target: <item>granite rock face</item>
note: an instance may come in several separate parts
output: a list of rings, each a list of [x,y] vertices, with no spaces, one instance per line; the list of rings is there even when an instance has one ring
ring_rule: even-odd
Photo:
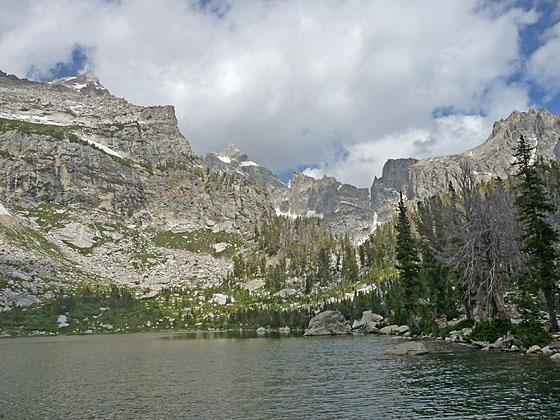
[[[277,215],[282,215],[293,218],[300,217],[318,217],[324,219],[335,233],[347,234],[357,243],[367,238],[376,225],[376,214],[370,203],[369,190],[338,182],[335,178],[326,176],[321,179],[315,179],[295,170],[292,175],[288,186],[277,176],[267,169],[250,160],[248,156],[230,143],[224,150],[207,154],[205,158],[205,163],[212,172],[237,177],[246,178],[263,187]]]
[[[465,159],[470,160],[474,174],[478,180],[486,180],[498,176],[504,178],[513,172],[512,164],[514,160],[512,153],[520,136],[525,136],[536,148],[537,155],[547,160],[560,158],[560,115],[552,114],[543,108],[536,112],[531,109],[527,112],[513,111],[508,118],[496,122],[491,133],[485,142],[474,148],[459,154],[422,159],[404,159],[390,160],[384,165],[382,178],[375,178],[371,187],[371,205],[378,212],[380,220],[385,221],[393,214],[399,191],[403,193],[408,200],[419,200],[447,191],[450,182],[455,183],[455,179],[460,172],[460,162]]]
[[[202,159],[194,154],[188,142],[179,131],[172,106],[140,107],[111,95],[94,76],[86,74],[75,78],[66,78],[47,83],[40,83],[23,80],[1,74],[0,82],[0,197],[8,197],[13,204],[30,205],[37,202],[78,205],[109,211],[148,224],[165,225],[190,229],[206,227],[208,220],[214,222],[211,226],[226,230],[247,230],[270,205],[263,191],[252,184],[234,182],[225,186],[219,179],[208,175]]]
[[[92,279],[136,287],[139,294],[177,285],[206,287],[220,282],[231,271],[232,263],[228,250],[236,247],[229,239],[239,241],[240,235],[252,229],[263,213],[274,211],[264,190],[256,184],[235,179],[226,183],[208,171],[202,159],[194,154],[189,143],[179,131],[173,106],[141,107],[110,94],[92,74],[60,79],[49,83],[33,82],[0,72],[0,285],[0,311],[15,306],[26,306],[48,298],[55,288],[69,288]],[[202,234],[209,249],[201,250],[192,246]]]
[[[283,182],[281,178],[268,169],[250,160],[247,154],[241,151],[234,144],[229,144],[226,148],[221,151],[208,153],[204,158],[204,162],[211,172],[237,178],[248,179],[263,188],[274,207],[284,211],[289,210],[289,187]]]

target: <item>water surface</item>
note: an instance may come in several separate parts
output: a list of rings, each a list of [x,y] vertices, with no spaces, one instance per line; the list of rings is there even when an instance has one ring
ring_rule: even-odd
[[[131,418],[240,419],[311,419],[458,418],[465,419],[560,418],[560,366],[547,358],[486,352],[438,342],[425,342],[431,354],[415,358],[398,358],[380,355],[384,350],[400,342],[397,338],[376,335],[320,338],[289,337],[239,338],[217,334],[168,334],[145,333],[137,334],[0,339],[0,418]]]

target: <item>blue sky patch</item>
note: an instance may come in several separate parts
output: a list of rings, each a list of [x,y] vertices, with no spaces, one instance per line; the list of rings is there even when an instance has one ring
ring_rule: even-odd
[[[42,71],[34,65],[30,66],[26,74],[26,77],[36,81],[47,82],[63,77],[78,76],[84,69],[88,60],[86,50],[83,46],[76,44],[72,49],[69,59],[65,61],[59,61],[52,67],[45,72]]]

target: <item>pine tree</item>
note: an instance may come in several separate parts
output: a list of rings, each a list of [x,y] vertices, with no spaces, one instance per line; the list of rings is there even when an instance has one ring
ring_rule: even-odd
[[[404,306],[409,316],[411,322],[411,326],[418,328],[415,312],[416,300],[418,292],[419,254],[416,246],[408,216],[408,211],[403,199],[401,191],[397,209],[398,215],[396,228],[397,230],[397,238],[396,251],[397,267],[400,272],[400,280],[405,299]]]
[[[552,328],[555,332],[559,330],[555,307],[555,300],[557,289],[558,272],[557,268],[558,252],[555,248],[559,240],[558,233],[548,220],[549,216],[555,212],[556,208],[546,191],[543,179],[539,172],[539,166],[544,166],[535,162],[535,148],[530,146],[522,135],[516,147],[514,155],[517,160],[513,163],[519,168],[516,177],[519,181],[517,187],[519,194],[515,201],[519,219],[523,227],[521,238],[523,242],[523,251],[527,257],[527,275],[521,280],[523,289],[533,293],[541,291],[545,299]]]
[[[358,269],[354,247],[352,245],[348,236],[345,236],[342,243],[343,251],[343,258],[341,274],[343,280],[348,284],[357,282],[358,278]]]

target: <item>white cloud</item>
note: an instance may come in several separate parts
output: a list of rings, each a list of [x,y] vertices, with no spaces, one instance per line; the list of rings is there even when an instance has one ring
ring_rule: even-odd
[[[529,77],[539,85],[547,94],[549,101],[555,95],[560,93],[560,66],[559,62],[560,52],[560,22],[547,31],[542,38],[544,42],[531,57],[528,64],[528,71]]]
[[[505,82],[519,67],[519,30],[536,19],[535,12],[512,8],[499,9],[477,0],[412,2],[408,0],[378,1],[351,0],[299,1],[231,1],[228,8],[223,1],[211,3],[220,8],[220,17],[187,1],[162,0],[82,1],[63,0],[55,1],[7,1],[7,12],[0,13],[0,62],[3,70],[23,76],[31,64],[43,71],[67,57],[75,42],[86,47],[94,70],[110,91],[140,105],[174,104],[182,131],[199,154],[218,149],[233,141],[255,161],[278,170],[308,165],[318,167],[313,174],[325,172],[360,185],[368,185],[387,157],[455,152],[484,140],[494,119],[505,117],[515,107],[525,110],[529,103],[526,87]],[[454,110],[457,116],[435,118],[432,111],[446,106]],[[548,64],[554,61],[548,54],[542,61]]]

